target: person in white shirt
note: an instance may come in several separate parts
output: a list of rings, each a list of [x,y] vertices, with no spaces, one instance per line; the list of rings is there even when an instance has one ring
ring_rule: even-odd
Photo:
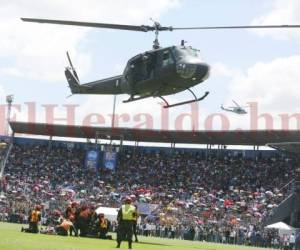
[[[235,229],[232,229],[230,233],[230,243],[232,244],[236,244],[236,233]]]
[[[283,245],[284,249],[288,249],[289,245],[289,236],[286,234],[284,234],[283,237]]]
[[[291,236],[290,234],[289,241],[290,250],[294,250],[295,244],[295,237],[294,232]]]

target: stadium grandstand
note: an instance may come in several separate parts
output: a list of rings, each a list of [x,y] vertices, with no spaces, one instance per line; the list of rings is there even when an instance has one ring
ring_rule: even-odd
[[[235,244],[267,247],[282,244],[278,229],[265,229],[268,224],[283,221],[295,228],[300,228],[299,170],[298,147],[300,140],[300,131],[169,131],[98,127],[90,127],[10,122],[13,134],[12,138],[4,138],[1,149],[0,212],[0,220],[21,223],[27,223],[29,209],[39,203],[42,207],[42,223],[50,224],[55,211],[63,213],[70,202],[76,201],[80,206],[88,206],[92,212],[100,207],[119,208],[123,197],[131,196],[139,210],[138,231],[140,235]],[[51,140],[54,137],[95,139],[95,143],[90,143]],[[137,142],[170,143],[170,148],[138,146]],[[205,148],[186,149],[174,147],[180,143],[189,144],[204,144]],[[253,146],[253,150],[227,149],[227,145],[242,145]],[[18,134],[49,136],[48,140],[19,137]],[[259,150],[259,146],[269,145],[277,150]],[[118,144],[104,144],[102,140],[120,141]],[[135,142],[134,146],[123,145],[125,141]],[[116,225],[112,218],[111,230],[115,231]],[[218,145],[217,149],[213,149],[211,145]]]

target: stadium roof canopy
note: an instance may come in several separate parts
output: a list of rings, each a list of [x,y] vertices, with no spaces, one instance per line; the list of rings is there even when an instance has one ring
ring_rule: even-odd
[[[284,152],[293,153],[299,155],[300,151],[300,142],[283,142],[279,143],[268,143],[268,146],[278,150],[280,150]]]
[[[178,131],[174,130],[157,130],[143,129],[125,128],[119,127],[115,128],[105,127],[95,127],[73,126],[37,123],[15,122],[11,121],[10,124],[12,131],[16,134],[22,134],[37,135],[61,137],[88,138],[93,138],[119,140],[139,142],[172,143],[195,144],[228,145],[252,145],[263,146],[270,143],[293,142],[300,142],[300,130],[260,130],[256,131],[252,130],[232,131],[186,131],[182,130]]]

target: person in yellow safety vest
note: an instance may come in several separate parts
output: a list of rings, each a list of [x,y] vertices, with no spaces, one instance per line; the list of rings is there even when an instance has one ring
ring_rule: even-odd
[[[55,228],[56,233],[59,235],[64,236],[68,236],[68,231],[75,226],[73,225],[72,221],[69,220],[71,219],[65,219],[63,218],[60,225]]]
[[[40,209],[41,211],[41,207],[40,205],[36,205],[34,209],[30,212],[28,220],[29,222],[29,228],[25,229],[22,227],[21,231],[23,232],[32,233],[39,233],[38,224],[41,220],[41,214]]]
[[[130,197],[126,197],[124,203],[125,203],[119,210],[117,218],[118,219],[117,240],[117,247],[115,248],[120,248],[121,242],[124,240],[128,240],[128,245],[129,249],[132,249],[132,243],[133,227],[134,219],[136,215],[136,207],[132,205],[131,204],[131,199]]]

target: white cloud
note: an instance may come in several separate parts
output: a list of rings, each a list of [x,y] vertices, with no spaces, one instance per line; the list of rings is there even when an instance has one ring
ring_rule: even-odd
[[[299,69],[300,61],[300,56],[290,56],[292,57],[278,58],[268,62],[261,62],[257,63],[246,70],[241,74],[234,76],[229,88],[228,103],[231,99],[235,99],[242,104],[248,102],[256,102],[258,106],[258,114],[267,113],[274,118],[274,128],[282,128],[281,123],[281,119],[278,115],[283,113],[290,114],[299,113],[299,102],[300,90],[299,86],[300,80],[300,73]],[[231,121],[237,124],[235,126],[249,127],[250,121],[246,119],[235,116],[234,120]],[[291,123],[295,129],[296,123]],[[266,128],[263,123],[260,128]]]
[[[232,93],[236,96],[242,97],[247,100],[258,101],[266,108],[280,111],[298,107],[300,90],[299,86],[300,74],[299,68],[300,62],[300,56],[290,56],[292,57],[278,58],[269,62],[260,62],[247,69],[243,75],[236,76],[230,89]]]
[[[5,100],[6,96],[6,92],[2,86],[1,81],[0,83],[0,98],[3,100]]]
[[[256,18],[252,21],[252,25],[287,25],[300,24],[300,18],[299,14],[300,10],[300,0],[275,0],[273,2],[272,9],[269,11]],[[296,29],[265,29],[252,31],[261,36],[270,36],[277,39],[295,39],[300,38],[300,28]]]
[[[211,69],[211,77],[231,77],[235,76],[240,73],[236,70],[229,67],[225,64],[221,62],[216,62],[212,64]]]
[[[180,0],[165,0],[157,1],[147,0],[141,1],[137,0],[125,1],[120,0],[106,1],[89,0],[85,1],[57,0],[29,0],[23,1],[11,0],[9,1],[1,1],[0,16],[0,32],[1,36],[0,45],[0,59],[8,63],[2,67],[9,68],[0,71],[1,75],[17,75],[21,77],[34,80],[55,81],[59,81],[63,80],[63,73],[58,73],[66,64],[66,60],[64,56],[65,50],[70,50],[74,62],[81,70],[83,76],[88,72],[91,59],[92,53],[81,52],[78,48],[79,43],[86,37],[91,29],[87,28],[35,24],[22,22],[19,17],[33,17],[38,18],[61,19],[101,22],[125,23],[134,24],[149,23],[149,17],[158,18],[164,12],[171,8],[177,7],[180,3]]]

